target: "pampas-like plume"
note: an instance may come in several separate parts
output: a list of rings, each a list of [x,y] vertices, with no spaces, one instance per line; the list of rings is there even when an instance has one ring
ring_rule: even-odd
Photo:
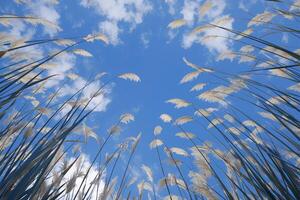
[[[293,85],[289,87],[288,88],[288,89],[293,91],[300,92],[300,83],[298,83]]]
[[[187,24],[187,21],[183,19],[177,19],[179,20],[175,20],[168,24],[168,28],[173,29],[175,29],[183,26]]]
[[[143,164],[141,168],[142,168],[142,169],[145,173],[146,174],[149,181],[152,182],[153,182],[153,173],[150,167],[147,166]]]
[[[231,127],[230,126],[227,130],[227,131],[236,135],[240,135],[242,131],[241,128]]]
[[[37,25],[39,24],[50,28],[59,31],[63,30],[58,26],[58,25],[52,22],[45,19],[40,18],[32,16],[25,16],[7,15],[4,15],[0,16],[0,24],[2,24],[4,26],[13,26],[14,24],[13,25],[14,20],[23,20],[23,21],[28,23],[32,25]]]
[[[174,123],[176,125],[182,125],[192,121],[194,119],[192,117],[188,116],[183,116],[178,118],[177,118]]]
[[[289,54],[288,53],[277,48],[275,48],[271,46],[267,46],[265,47],[264,47],[262,52],[268,51],[266,52],[271,52],[278,55],[283,58],[290,59],[294,58]]]
[[[224,120],[220,118],[216,118],[214,119],[210,122],[210,123],[207,128],[209,129],[215,126],[224,122]]]
[[[228,87],[222,86],[220,86],[212,90],[206,91],[197,96],[197,98],[208,102],[216,102],[222,104],[224,103],[225,97],[227,97],[227,95],[221,92],[227,88]]]
[[[168,195],[164,197],[163,196],[163,200],[179,200],[182,199],[178,196],[174,195]]]
[[[187,74],[181,79],[180,84],[186,83],[191,81],[197,78],[201,72],[199,71],[193,71],[195,72],[191,72]]]
[[[51,112],[52,111],[48,108],[38,107],[37,110],[38,112],[45,115],[49,115]]]
[[[97,74],[96,73],[95,80],[100,79],[104,76],[108,74],[107,72],[101,72]]]
[[[97,134],[89,127],[84,123],[82,127],[82,130],[85,137],[85,141],[87,141],[87,138],[90,137],[94,138],[98,143],[99,141],[99,139]]]
[[[174,147],[170,148],[170,150],[171,152],[176,154],[179,155],[186,157],[190,155],[184,150],[184,149],[176,147]]]
[[[210,30],[214,28],[212,25],[202,25],[204,26],[199,26],[193,29],[191,33],[189,34],[193,34],[191,35],[202,33],[206,31]]]
[[[74,80],[78,79],[79,77],[77,74],[73,73],[68,73],[67,76],[69,79]]]
[[[76,43],[72,40],[68,39],[60,39],[55,41],[54,42],[54,43],[60,46],[70,46]]]
[[[253,33],[253,29],[250,28],[246,30],[241,33],[242,34],[237,35],[235,39],[238,40],[242,39],[244,37],[252,34]]]
[[[125,124],[129,124],[128,123],[135,120],[134,116],[133,115],[129,113],[124,113],[126,114],[122,114],[120,117],[120,122]]]
[[[194,115],[201,117],[203,116],[207,117],[210,116],[211,113],[218,110],[218,109],[210,107],[209,108],[203,109],[199,109],[196,111],[195,111]]]
[[[113,135],[114,134],[120,133],[121,131],[121,130],[120,126],[116,125],[113,126],[108,130],[109,134]]]
[[[216,25],[223,27],[225,26],[232,21],[233,21],[233,18],[228,15],[225,16],[218,19],[213,22],[215,26]]]
[[[172,99],[170,99],[165,102],[170,103],[171,103],[175,105],[175,109],[176,107],[177,109],[187,107],[191,105],[191,104],[186,101],[182,99],[176,98]]]
[[[199,13],[202,18],[204,16],[212,9],[213,5],[213,4],[211,0],[206,0],[203,4],[199,9]]]
[[[187,132],[180,132],[176,133],[176,136],[184,139],[192,139],[196,137],[193,133]]]
[[[168,123],[172,121],[172,117],[170,115],[166,114],[162,114],[161,113],[160,118],[163,122]]]
[[[241,123],[244,125],[250,127],[258,127],[257,123],[252,120],[245,120],[245,121]]]
[[[94,35],[90,34],[85,37],[84,36],[84,40],[86,40],[88,42],[92,42],[96,40],[99,40],[105,43],[106,44],[110,43],[109,42],[109,40],[107,36],[102,33],[99,33]]]
[[[190,176],[193,186],[193,190],[198,193],[204,196],[208,199],[212,200],[216,200],[218,199],[213,192],[208,186],[207,182],[206,177],[205,177],[201,174],[191,171],[189,173],[189,178]]]
[[[178,178],[173,174],[168,174],[166,177],[162,178],[159,182],[159,187],[166,187],[166,184],[172,186],[176,186],[176,185],[183,189],[186,189],[184,181]]]
[[[190,89],[190,92],[197,91],[199,91],[203,89],[206,85],[205,83],[199,83],[197,84]]]
[[[285,69],[272,69],[268,71],[271,73],[269,74],[275,75],[279,77],[288,78],[290,78],[289,74],[288,76],[288,71]]]
[[[183,60],[186,65],[200,72],[213,72],[213,70],[197,66],[197,65],[190,62],[184,57],[183,56]]]
[[[30,123],[30,124],[26,126],[26,129],[24,133],[24,137],[26,138],[30,137],[33,133],[33,123]]]
[[[74,49],[72,52],[75,54],[80,55],[86,57],[92,57],[92,54],[89,52],[83,49]]]
[[[239,63],[254,62],[256,59],[256,57],[252,55],[248,55],[246,54],[244,55],[240,55],[240,58]]]
[[[163,145],[163,142],[159,139],[154,139],[154,141],[153,139],[149,145],[150,149],[156,148],[157,147]]]
[[[224,120],[225,119],[229,122],[234,123],[235,121],[235,119],[233,118],[234,117],[228,114],[225,114],[224,116]]]
[[[217,60],[217,61],[221,61],[227,59],[232,60],[236,58],[237,57],[236,53],[235,53],[231,51],[224,51],[226,52],[222,52],[218,55]]]
[[[141,194],[143,190],[146,190],[150,192],[153,192],[151,184],[147,182],[143,181],[142,181],[138,184],[137,185],[137,186],[139,194]]]
[[[136,82],[140,82],[141,80],[139,76],[133,73],[125,73],[118,76],[118,77],[125,80],[128,80]]]
[[[272,113],[264,112],[258,112],[258,114],[259,114],[263,117],[267,119],[269,119],[273,121],[277,121],[277,119]]]
[[[258,14],[250,20],[247,26],[249,27],[252,26],[256,26],[266,23],[270,22],[276,15],[270,12],[266,11],[265,12]]]
[[[246,45],[240,48],[240,50],[241,52],[246,53],[250,53],[254,51],[254,47],[251,45]]]
[[[162,127],[160,126],[156,126],[154,129],[154,135],[158,135],[161,134],[162,130]]]

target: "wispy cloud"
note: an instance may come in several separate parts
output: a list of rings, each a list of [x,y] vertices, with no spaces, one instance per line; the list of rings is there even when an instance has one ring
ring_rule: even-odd
[[[109,95],[111,91],[111,86],[102,88],[100,87],[103,85],[102,84],[99,80],[88,84],[82,92],[81,100],[88,100],[92,97],[94,98],[91,101],[87,107],[88,110],[95,109],[94,111],[96,112],[100,112],[105,111],[107,106],[111,101]],[[66,84],[62,89],[60,93],[62,96],[71,95],[75,93],[81,89],[86,85],[87,85],[88,81],[83,78],[79,77],[75,81],[70,84]],[[101,88],[101,93],[95,97],[93,97],[96,92],[100,89]]]
[[[78,190],[84,178],[84,177],[88,170],[89,170],[89,172],[85,180],[87,185],[94,184],[96,178],[98,177],[99,171],[95,166],[91,166],[91,162],[87,154],[81,153],[80,157],[72,166],[65,175],[63,181],[62,179],[62,183],[68,182],[67,183],[63,188],[66,189],[67,187],[72,189],[76,192]],[[60,160],[52,172],[53,174],[58,173],[61,171],[61,166],[63,166],[63,160]],[[99,180],[99,192],[103,191],[104,187],[105,184],[103,180],[105,179],[105,174],[104,172],[102,176]],[[65,157],[65,161],[69,167],[75,160],[75,158],[73,157]],[[97,191],[95,190],[90,190],[89,192],[90,196],[93,200],[97,198]],[[81,192],[83,193],[88,192],[88,187],[81,187]],[[49,184],[53,181],[53,177],[47,180]],[[71,185],[72,181],[74,181],[74,182],[73,186]],[[62,199],[66,199],[68,198],[64,198]],[[74,178],[77,177],[76,179]]]
[[[150,39],[151,34],[149,33],[142,33],[140,38],[142,43],[145,48],[148,48],[149,47]]]
[[[116,21],[111,21],[107,20],[99,23],[99,27],[100,31],[101,31],[108,36],[111,44],[116,45],[120,43],[119,35],[122,31],[119,27]]]
[[[58,25],[59,23],[60,15],[56,8],[57,3],[56,1],[48,0],[32,0],[25,4],[27,5],[29,9],[31,14],[34,16],[39,17],[48,21],[54,24]],[[50,27],[44,27],[44,31],[45,33],[51,35],[49,36],[53,36],[61,29],[58,29],[54,27],[48,26]]]
[[[68,79],[68,74],[73,73],[76,69],[77,58],[72,52],[65,52],[56,56],[52,59],[40,66],[40,68],[46,70],[43,76],[54,76],[47,80],[44,89],[55,89],[64,85],[62,96],[71,95],[83,87],[87,82],[84,77],[78,74],[78,78],[74,80]],[[49,0],[27,0],[22,2],[22,8],[25,14],[25,15],[37,17],[46,20],[50,23],[59,24],[60,14],[57,9],[57,1]],[[5,56],[9,57],[11,61],[17,62],[25,59],[28,62],[36,61],[45,57],[50,53],[51,54],[58,51],[57,47],[49,43],[47,45],[41,46],[37,45],[19,49],[8,53]],[[13,19],[10,26],[7,27],[7,30],[4,35],[8,35],[10,39],[8,41],[14,42],[15,41],[25,41],[33,39],[41,34],[33,25],[25,21],[26,20]],[[104,111],[111,100],[108,96],[111,90],[106,88],[102,93],[93,99],[87,109],[91,109],[96,107],[95,111],[99,112]],[[101,81],[97,81],[90,84],[82,93],[84,99],[89,99],[93,94],[101,85]],[[40,26],[44,29],[44,34],[52,36],[57,35],[58,29],[51,26]]]
[[[192,24],[194,23],[196,15],[197,15],[197,11],[199,6],[199,3],[197,1],[193,0],[185,0],[184,3],[184,5],[180,13],[182,14],[184,20],[185,19],[188,23]]]
[[[234,19],[229,16],[225,14],[226,2],[225,0],[210,0],[206,1],[192,0],[185,0],[181,9],[180,13],[183,19],[187,21],[187,27],[185,32],[182,37],[182,47],[186,49],[192,47],[196,43],[203,45],[208,48],[212,52],[222,53],[230,51],[230,42],[229,38],[231,34],[227,31],[217,28],[212,28],[202,31],[201,33],[191,34],[192,29],[198,26],[202,26],[208,23],[216,23],[226,18],[228,19],[222,22],[221,26],[231,29],[233,25]],[[201,5],[202,7],[205,3],[209,3],[210,7],[208,12],[200,13]],[[174,34],[176,34],[174,30],[170,30],[168,35],[174,38]],[[174,1],[165,1],[170,5],[174,6]]]
[[[51,67],[47,67],[47,75],[49,76],[53,76],[52,78],[47,81],[45,86],[48,88],[52,87],[56,87],[59,83],[65,79],[68,72],[74,67],[76,62],[76,58],[73,54],[69,53],[63,53],[54,58],[53,60],[49,62],[49,66]]]
[[[239,1],[239,9],[244,10],[242,11],[248,12],[249,10],[258,0],[243,0]]]
[[[143,17],[147,14],[152,10],[152,6],[149,0],[81,0],[80,4],[84,7],[94,9],[98,15],[104,17],[104,21],[99,23],[99,29],[108,35],[112,44],[115,45],[119,44],[121,41],[119,35],[123,31],[121,27],[123,22],[124,23],[130,26],[129,30],[133,30],[137,25],[143,22]]]
[[[168,5],[169,9],[168,7],[168,12],[172,15],[174,15],[176,10],[176,8],[175,10],[176,6],[177,0],[165,0],[165,3]]]

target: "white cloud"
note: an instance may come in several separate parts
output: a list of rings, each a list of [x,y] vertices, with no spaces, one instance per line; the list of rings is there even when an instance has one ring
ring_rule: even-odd
[[[211,0],[213,6],[202,18],[198,14],[198,2],[195,0],[185,0],[184,6],[181,11],[183,18],[189,22],[190,27],[195,28],[195,26],[190,26],[196,23],[197,19],[200,23],[196,26],[201,26],[208,23],[216,23],[222,19],[228,19],[222,22],[221,26],[231,29],[234,21],[231,17],[224,15],[224,11],[226,7],[226,3],[225,0]],[[229,51],[231,42],[228,37],[232,36],[230,32],[217,28],[212,28],[204,31],[198,34],[190,34],[190,31],[184,34],[182,42],[182,47],[186,49],[191,47],[193,44],[197,43],[201,44],[205,46],[212,52],[223,53]],[[200,18],[196,19],[196,17],[197,16]]]
[[[229,51],[231,42],[227,39],[231,34],[224,30],[217,28],[213,28],[205,31],[200,34],[191,34],[191,30],[197,26],[201,26],[209,23],[213,23],[227,16],[224,14],[226,6],[226,0],[210,0],[212,7],[204,16],[200,16],[199,11],[200,6],[206,1],[198,0],[185,0],[181,8],[179,6],[181,18],[185,19],[188,23],[186,30],[182,37],[182,47],[186,49],[192,47],[196,43],[202,44],[208,48],[212,52],[222,53],[223,52]],[[170,15],[176,15],[174,11],[176,4],[176,0],[165,0],[165,1],[171,10]],[[229,21],[228,19],[222,26],[226,27],[231,29],[234,21],[231,17]],[[168,33],[170,40],[174,39],[177,33],[173,30],[169,30]],[[217,36],[219,37],[212,37]]]
[[[106,87],[101,89],[101,93],[92,99],[92,100],[87,107],[88,110],[95,109],[94,111],[99,112],[105,111],[107,106],[111,101],[111,100],[108,96],[111,91],[111,87]],[[60,94],[63,96],[67,95],[71,95],[75,93],[81,89],[87,84],[86,80],[80,77],[79,76],[72,84],[68,84],[63,87]],[[102,84],[100,81],[95,81],[91,83],[83,90],[81,98],[83,100],[89,99],[101,88]],[[67,107],[64,113],[65,113],[72,107]]]
[[[81,5],[87,8],[91,8],[95,10],[97,14],[105,18],[105,21],[99,23],[99,28],[107,34],[110,39],[112,44],[116,45],[120,42],[119,33],[122,31],[120,27],[121,23],[124,23],[130,26],[130,30],[134,30],[135,26],[143,22],[143,17],[152,10],[152,6],[148,0],[81,0]],[[108,35],[111,33],[112,35]]]
[[[149,40],[150,34],[146,33],[142,33],[144,34],[141,34],[141,38],[140,38],[142,43],[146,49],[147,48],[149,47],[150,39]]]
[[[227,38],[233,35],[229,32],[225,30],[218,28],[213,28],[206,31],[205,31],[204,35],[201,39],[201,44],[206,46],[210,51],[216,51],[219,53],[223,53],[229,51],[230,45],[230,39]],[[223,24],[221,25],[224,27],[230,29],[232,29],[232,25],[234,20],[231,18],[230,20]],[[214,21],[218,21],[220,19],[218,18]]]
[[[3,32],[3,40],[6,40],[13,43],[17,41],[21,42],[22,45],[22,41],[30,40],[35,34],[37,32],[33,29],[29,28],[27,24],[20,20],[12,20],[11,23],[14,26],[7,27],[7,31]],[[43,53],[44,53],[41,47],[37,46],[29,46],[29,47],[18,49],[14,51],[9,52],[4,56],[8,56],[11,60],[12,61],[17,62],[23,60],[30,61],[34,61],[43,57]]]
[[[211,1],[213,5],[212,9],[208,12],[207,12],[206,16],[210,19],[214,19],[214,18],[218,17],[223,14],[226,7],[226,1],[224,0],[211,0]]]
[[[73,189],[76,193],[80,186],[80,185],[83,180],[84,176],[88,170],[90,168],[89,172],[86,178],[86,181],[87,187],[81,187],[81,190],[83,193],[88,191],[90,184],[92,184],[96,177],[98,177],[99,171],[94,165],[90,169],[91,163],[91,162],[89,158],[86,154],[82,153],[81,153],[79,158],[75,163],[68,171],[65,175],[62,181],[62,183],[68,182],[73,178],[71,177],[77,176],[77,178],[74,184]],[[103,191],[105,183],[104,184],[105,175],[105,171],[99,181],[99,188],[98,192],[100,193]],[[60,173],[61,169],[61,167],[59,167],[63,165],[63,160],[60,160],[57,164],[52,173]],[[91,199],[96,199],[97,197],[97,190],[90,190],[89,194],[91,194]],[[69,158],[65,158],[69,167],[75,160],[74,156]],[[53,176],[52,176],[46,180],[48,184],[52,183],[53,179]],[[78,172],[82,172],[81,176],[79,176]],[[67,187],[65,186],[62,188],[64,189]],[[62,199],[68,199],[64,197],[63,197]]]
[[[239,3],[239,9],[244,10],[242,11],[248,12],[249,10],[253,5],[257,3],[257,0],[241,0]]]
[[[64,53],[60,54],[53,59],[54,60],[49,61],[49,67],[47,67],[47,74],[49,76],[55,75],[55,76],[48,80],[45,86],[46,87],[48,88],[57,86],[60,82],[61,81],[65,79],[67,72],[71,70],[74,66],[76,62],[76,58],[73,54],[64,52],[66,53]],[[47,62],[46,65],[47,66]]]
[[[200,39],[198,35],[194,34],[185,34],[183,35],[182,46],[185,50],[186,49],[190,48],[194,43],[199,43],[200,41]]]
[[[245,4],[245,2],[244,1],[240,1],[239,4],[239,9],[244,10],[242,11],[248,12],[249,10]]]
[[[169,9],[168,7],[168,12],[172,15],[176,14],[175,13],[175,6],[177,2],[177,0],[165,0],[165,3],[168,5]]]
[[[194,43],[199,43],[205,46],[212,52],[222,53],[230,51],[230,46],[231,42],[229,38],[232,34],[229,32],[225,30],[218,28],[210,28],[212,29],[207,29],[207,30],[200,34],[186,34],[183,36],[182,47],[186,49],[191,47]],[[227,22],[222,25],[222,26],[226,28],[232,29],[232,25],[234,20],[232,18]],[[216,21],[223,17],[221,17],[214,20]]]
[[[199,3],[197,1],[193,0],[185,0],[184,3],[184,5],[180,13],[183,15],[183,19],[184,19],[190,23],[193,23],[195,19],[196,14],[197,16],[197,12],[199,5]]]
[[[46,20],[54,24],[59,24],[60,15],[57,11],[55,7],[56,5],[55,1],[47,0],[33,0],[28,3],[27,4],[28,7],[33,16],[36,16]],[[44,26],[44,31],[51,36],[54,36],[59,30],[59,29],[49,26],[45,27]]]
[[[120,43],[119,34],[119,33],[123,31],[118,27],[117,22],[113,21],[106,21],[99,23],[99,28],[103,33],[107,35],[111,43],[111,44],[116,45]]]
[[[86,84],[86,80],[80,77],[75,80],[70,80],[66,78],[68,74],[72,72],[76,64],[76,57],[73,53],[63,52],[47,62],[40,67],[42,69],[46,69],[46,71],[42,77],[55,75],[47,80],[46,84],[44,85],[45,89],[56,88],[64,83],[65,83],[63,90],[62,96],[71,95],[79,90]],[[51,0],[27,0],[24,5],[24,12],[28,15],[40,17],[54,23],[59,23],[60,14],[55,9],[55,1]],[[41,59],[45,57],[50,53],[58,52],[58,49],[53,49],[53,47],[50,43],[46,47],[37,45],[19,49],[8,53],[4,56],[8,56],[10,60],[16,62],[22,60],[27,60],[27,63]],[[11,42],[26,40],[30,40],[38,34],[37,29],[33,28],[32,25],[21,20],[12,20],[13,26],[9,26],[4,35]],[[110,89],[105,89],[103,93],[94,98],[89,104],[88,109],[91,109],[97,106],[95,111],[99,112],[104,111],[111,100],[107,97],[110,92]],[[101,81],[97,81],[90,84],[83,92],[83,98],[88,99],[101,85]],[[57,30],[53,30],[46,27],[44,31],[51,35],[56,33]],[[108,29],[112,30],[113,24],[108,23],[103,26],[103,30]],[[112,36],[112,41],[118,37],[118,32],[109,34]],[[68,109],[67,107],[63,112],[66,113]]]

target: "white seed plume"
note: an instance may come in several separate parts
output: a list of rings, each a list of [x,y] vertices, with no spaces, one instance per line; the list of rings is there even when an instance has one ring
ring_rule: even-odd
[[[118,76],[118,77],[125,80],[128,80],[136,82],[140,82],[141,80],[139,76],[133,73],[125,73]]]
[[[163,122],[168,123],[172,121],[172,117],[170,115],[166,114],[162,114],[161,113],[160,118]]]

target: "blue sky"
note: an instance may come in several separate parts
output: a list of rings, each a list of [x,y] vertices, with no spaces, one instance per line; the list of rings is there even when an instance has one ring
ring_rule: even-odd
[[[132,72],[139,75],[141,82],[135,83],[122,80],[114,80],[107,88],[106,92],[97,99],[98,103],[102,102],[97,110],[85,122],[101,137],[106,130],[124,113],[132,113],[135,117],[135,122],[124,126],[123,132],[112,141],[113,145],[119,143],[124,138],[142,133],[142,140],[136,157],[134,161],[138,165],[145,163],[158,171],[157,159],[154,151],[149,150],[149,144],[153,138],[153,130],[155,126],[163,124],[159,117],[163,113],[168,113],[175,118],[193,112],[191,108],[178,113],[172,106],[165,103],[169,98],[195,99],[195,95],[199,93],[188,92],[192,86],[201,82],[205,83],[210,81],[213,77],[201,74],[195,82],[180,85],[180,80],[187,73],[193,71],[183,62],[183,57],[199,66],[208,67],[229,73],[234,73],[248,69],[253,65],[250,63],[242,64],[226,59],[216,62],[217,57],[227,52],[238,50],[242,45],[233,43],[226,38],[235,36],[225,31],[214,29],[204,33],[208,35],[220,35],[224,36],[205,40],[203,35],[194,36],[189,34],[196,26],[210,22],[214,22],[224,17],[230,18],[223,25],[228,28],[232,28],[242,31],[246,30],[248,21],[257,14],[264,12],[266,3],[260,0],[241,0],[237,1],[221,0],[211,0],[213,7],[210,11],[202,16],[198,11],[205,1],[201,0],[78,0],[71,1],[29,0],[17,5],[18,1],[2,0],[0,10],[1,14],[30,15],[40,17],[59,25],[61,30],[38,26],[33,26],[23,22],[14,22],[14,26],[1,27],[1,31],[8,33],[17,38],[27,37],[28,39],[65,38],[83,36],[93,33],[100,32],[108,37],[108,44],[99,41],[84,44],[79,47],[91,53],[93,57],[83,57],[68,53],[56,59],[54,63],[61,67],[48,71],[49,75],[58,73],[61,75],[49,83],[46,88],[51,91],[63,85],[65,95],[82,85],[90,78],[101,72],[106,72],[110,75],[116,75],[127,72]],[[181,130],[169,125],[164,127],[161,137],[171,146],[189,147],[173,136]],[[52,45],[42,45],[38,47],[28,48],[33,56],[41,56],[58,47]],[[191,129],[201,134],[204,141],[213,139],[204,129],[199,129],[195,124],[187,125]],[[168,27],[169,23],[177,19],[184,19],[186,24],[182,27],[173,30]],[[85,154],[94,155],[96,142],[90,139],[90,145],[84,147]],[[276,36],[283,45],[294,39],[282,34]],[[73,81],[67,78],[68,73],[76,73],[79,77]],[[104,77],[100,82],[95,82],[94,88],[106,82],[110,78]],[[211,104],[197,102],[198,106],[204,108]],[[137,166],[134,171],[139,174],[143,174]],[[210,89],[217,85],[211,84]],[[223,108],[218,105],[213,105],[218,108]],[[294,48],[290,43],[289,47]]]

